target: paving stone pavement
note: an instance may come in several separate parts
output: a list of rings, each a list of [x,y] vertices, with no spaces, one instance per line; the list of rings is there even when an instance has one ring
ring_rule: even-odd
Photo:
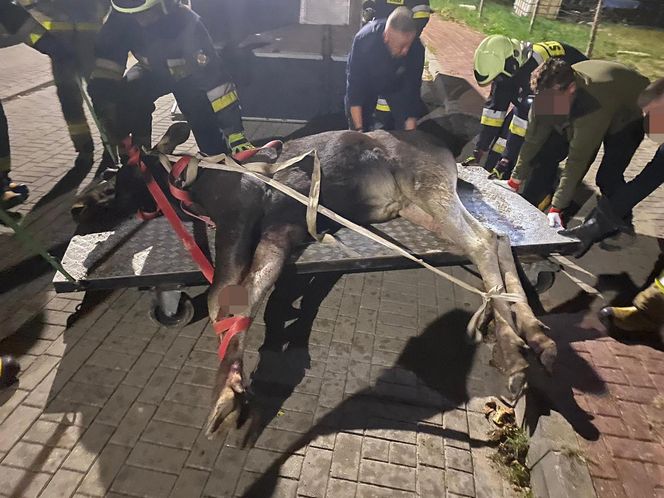
[[[275,293],[247,334],[246,372],[251,372],[263,429],[251,449],[239,447],[244,433],[233,431],[225,440],[207,441],[201,430],[207,414],[216,367],[215,336],[205,319],[178,330],[157,327],[147,318],[152,296],[134,289],[105,293],[54,294],[49,284],[53,274],[36,262],[16,267],[27,255],[6,230],[1,235],[2,336],[17,332],[0,344],[0,351],[18,354],[23,369],[18,385],[0,392],[0,494],[10,496],[367,496],[514,496],[491,463],[485,434],[489,428],[481,412],[486,397],[498,393],[503,379],[489,365],[489,348],[469,346],[462,337],[466,321],[478,304],[475,297],[419,270],[319,277],[312,281],[284,282],[284,292]],[[606,337],[592,314],[603,302],[584,295],[561,275],[552,290],[542,297],[543,320],[550,325],[561,352],[554,381],[532,382],[534,391],[551,402],[572,424],[583,443],[598,496],[664,496],[662,396],[664,353],[647,346],[624,345]],[[48,61],[21,48],[0,49],[0,59],[16,69],[0,74],[0,90],[10,122],[15,178],[32,184],[32,200],[23,207],[31,232],[52,247],[67,241],[74,229],[67,212],[73,194],[65,194],[40,209],[37,204],[71,167],[74,156],[48,75]],[[661,190],[635,212],[639,239],[619,254],[594,249],[579,263],[598,277],[595,283],[609,302],[625,303],[646,282],[661,251],[656,240],[663,226],[657,212]],[[457,62],[442,60],[452,75],[467,76],[466,62],[479,36],[435,19],[427,30],[442,45],[435,54],[452,53]],[[281,314],[292,301],[291,291],[304,285],[310,295],[323,294],[321,305],[303,299],[298,321]],[[171,99],[164,98],[155,115],[155,137],[168,127]],[[85,299],[86,312],[68,327],[68,319]],[[456,267],[453,274],[476,285],[477,278]],[[648,143],[637,153],[639,162],[652,156]],[[93,172],[84,172],[80,185],[86,185]],[[445,43],[445,28],[456,35]],[[253,124],[255,135],[268,132]],[[15,70],[31,78],[16,78]]]

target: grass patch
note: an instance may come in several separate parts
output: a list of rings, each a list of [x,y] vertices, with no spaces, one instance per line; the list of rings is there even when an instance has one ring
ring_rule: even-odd
[[[441,14],[443,18],[463,23],[480,32],[487,34],[501,34],[522,40],[542,41],[555,40],[567,43],[585,52],[590,34],[590,24],[575,23],[558,20],[537,19],[532,33],[528,33],[530,17],[519,17],[512,14],[512,1],[486,1],[482,18],[478,18],[477,11],[460,7],[461,4],[478,5],[479,0],[431,0],[431,6]],[[659,49],[664,42],[664,30],[660,29],[631,26],[607,22],[602,22],[599,29],[592,58],[618,61],[636,69],[651,79],[664,77],[664,51]],[[649,55],[634,55],[622,51],[647,53]]]
[[[498,444],[496,453],[491,457],[493,461],[497,463],[502,472],[517,489],[527,497],[532,496],[530,488],[530,472],[525,463],[527,453],[529,446],[529,439],[525,430],[512,424],[508,424],[501,428],[495,430],[490,433],[490,440]]]

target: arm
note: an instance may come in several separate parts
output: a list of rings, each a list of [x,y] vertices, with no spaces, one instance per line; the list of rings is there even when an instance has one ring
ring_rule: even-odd
[[[406,122],[405,129],[410,130],[415,129],[416,121],[420,114],[421,104],[421,93],[422,77],[424,66],[425,52],[422,43],[416,38],[409,53],[406,65],[406,77],[404,83],[404,89],[406,100]]]
[[[600,110],[573,122],[572,139],[570,143],[568,157],[562,172],[559,184],[553,198],[552,207],[562,210],[570,204],[578,185],[582,180],[595,157],[611,122],[611,116],[605,111]]]
[[[354,128],[359,129],[363,128],[362,115],[362,106],[366,92],[367,80],[365,68],[368,63],[362,52],[362,43],[355,39],[348,57],[347,72],[346,98]]]

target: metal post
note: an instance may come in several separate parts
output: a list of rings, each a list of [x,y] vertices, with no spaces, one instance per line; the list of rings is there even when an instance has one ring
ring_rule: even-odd
[[[595,14],[591,30],[590,38],[586,52],[586,56],[589,58],[591,57],[595,42],[600,20],[603,0],[598,0]]]
[[[478,10],[478,17],[481,17],[483,12],[484,2],[484,0],[480,0]]]
[[[536,0],[536,1],[531,17],[528,32],[532,33],[533,28],[538,9],[540,4],[540,0]]]

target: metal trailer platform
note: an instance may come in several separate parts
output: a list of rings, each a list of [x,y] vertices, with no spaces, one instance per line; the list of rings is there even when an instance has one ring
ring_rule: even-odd
[[[150,221],[131,219],[120,224],[115,230],[74,236],[63,258],[63,266],[77,281],[71,282],[58,272],[53,281],[56,292],[133,287],[148,287],[157,289],[157,307],[177,313],[182,287],[205,284],[205,280],[165,218],[161,217]],[[484,225],[509,236],[513,247],[522,262],[530,262],[531,271],[525,270],[529,278],[535,285],[542,275],[549,275],[545,280],[551,286],[557,266],[545,259],[549,254],[569,251],[576,243],[575,239],[564,237],[548,227],[545,215],[518,195],[508,191],[488,180],[486,171],[478,167],[460,168],[458,191],[464,205]],[[352,257],[337,247],[315,243],[304,246],[294,254],[286,269],[298,273],[333,272],[362,272],[411,268],[417,264],[348,229],[341,229],[336,235],[340,241],[357,252],[358,256]],[[426,230],[401,218],[376,226],[382,233],[432,264],[439,266],[450,266],[468,263],[467,258],[457,255],[451,246],[439,240]],[[167,311],[159,314],[163,323]],[[214,237],[208,237],[212,245]]]

